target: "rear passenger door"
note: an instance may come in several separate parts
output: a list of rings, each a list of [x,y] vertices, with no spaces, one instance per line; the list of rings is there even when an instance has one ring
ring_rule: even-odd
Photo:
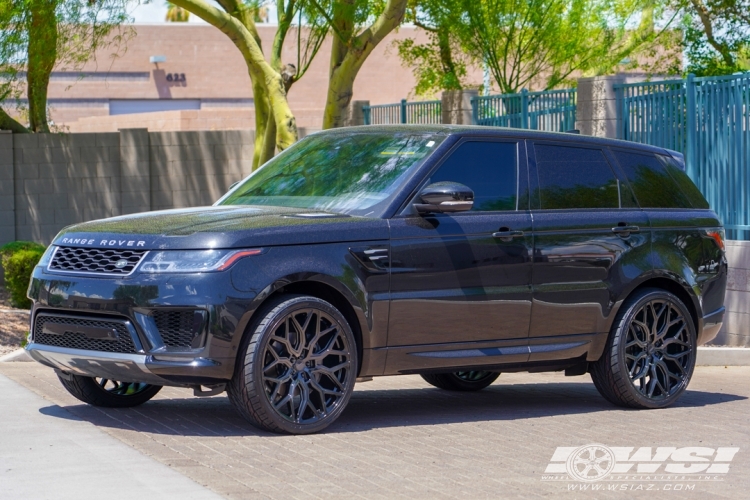
[[[532,317],[530,327],[531,361],[576,357],[588,351],[598,334],[606,333],[615,301],[622,286],[641,274],[644,266],[648,267],[649,222],[645,213],[636,207],[628,187],[609,160],[604,148],[575,142],[529,141],[530,182],[534,240]]]

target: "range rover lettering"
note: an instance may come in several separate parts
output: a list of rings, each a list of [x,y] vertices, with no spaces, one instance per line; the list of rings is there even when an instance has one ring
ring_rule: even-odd
[[[658,409],[674,403],[685,390],[693,374],[697,346],[714,338],[722,324],[727,271],[722,224],[685,173],[682,155],[655,147],[570,134],[481,127],[433,126],[373,126],[320,132],[297,142],[234,187],[213,206],[128,215],[69,226],[59,233],[34,272],[28,293],[33,303],[28,351],[35,360],[55,369],[63,386],[81,401],[97,406],[132,407],[148,401],[164,386],[189,387],[200,397],[226,392],[234,407],[255,426],[275,432],[308,433],[324,429],[341,415],[359,378],[416,373],[438,389],[470,391],[486,388],[503,372],[563,371],[569,376],[589,373],[602,396],[617,406]]]

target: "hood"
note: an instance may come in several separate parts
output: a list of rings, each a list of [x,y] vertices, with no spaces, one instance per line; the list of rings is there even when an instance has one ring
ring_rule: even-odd
[[[54,245],[77,246],[97,248],[184,249],[226,248],[244,248],[283,245],[292,245],[388,239],[388,225],[386,220],[351,216],[293,208],[250,206],[220,206],[170,210],[122,216],[73,225],[63,229],[53,241]]]

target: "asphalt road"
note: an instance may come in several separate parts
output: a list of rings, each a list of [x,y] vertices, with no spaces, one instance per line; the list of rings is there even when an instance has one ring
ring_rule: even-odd
[[[164,389],[154,400],[138,408],[126,410],[98,409],[81,404],[62,389],[52,371],[34,363],[0,363],[0,390],[6,395],[0,409],[0,498],[209,498],[213,492],[226,498],[569,498],[747,498],[750,487],[750,367],[698,367],[691,385],[676,406],[664,410],[638,411],[615,408],[600,397],[587,376],[567,378],[560,374],[503,374],[492,386],[478,393],[451,393],[432,388],[416,376],[386,377],[358,385],[344,416],[324,433],[310,436],[281,436],[260,432],[239,418],[223,395],[200,400],[184,389]],[[598,469],[589,468],[588,482],[565,471],[585,471],[585,464],[596,462]],[[596,449],[578,447],[595,443],[602,445]],[[39,490],[56,494],[33,495]]]

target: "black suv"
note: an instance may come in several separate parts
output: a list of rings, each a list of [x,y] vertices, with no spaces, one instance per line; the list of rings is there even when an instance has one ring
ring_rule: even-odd
[[[687,175],[680,154],[654,147],[575,135],[482,127],[422,126],[369,127],[320,132],[300,141],[234,187],[212,207],[172,210],[119,217],[67,227],[57,237],[34,272],[28,295],[34,300],[28,352],[38,361],[55,369],[63,385],[78,399],[93,405],[127,407],[145,403],[165,385],[191,387],[197,396],[227,392],[236,409],[253,424],[275,432],[306,433],[323,429],[342,414],[356,381],[384,375],[419,374],[430,384],[446,390],[470,391],[486,387],[504,371],[564,371],[568,376],[590,373],[599,392],[615,405],[655,409],[673,403],[688,386],[695,363],[697,346],[714,338],[722,322],[727,269],[722,225]]]

